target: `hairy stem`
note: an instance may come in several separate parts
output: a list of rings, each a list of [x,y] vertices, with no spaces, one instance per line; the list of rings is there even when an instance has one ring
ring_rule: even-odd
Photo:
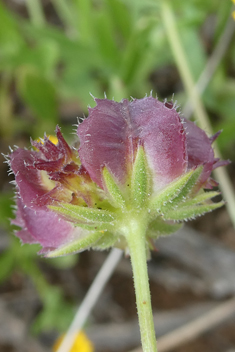
[[[126,236],[129,248],[133,273],[137,307],[140,329],[143,352],[157,352],[156,340],[154,326],[150,295],[150,291],[147,267],[146,246],[146,239],[145,235],[146,227],[144,219],[132,219],[128,224],[128,228],[126,228]]]

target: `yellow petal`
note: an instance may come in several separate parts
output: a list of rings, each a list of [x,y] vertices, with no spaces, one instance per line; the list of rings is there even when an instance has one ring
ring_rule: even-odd
[[[93,345],[84,332],[80,331],[77,335],[73,345],[71,349],[70,348],[70,352],[92,352],[94,351],[94,347]],[[56,352],[62,342],[64,335],[60,337],[59,337],[53,347],[53,352]]]
[[[58,142],[58,140],[56,136],[54,135],[49,135],[47,136],[52,143],[56,145]],[[44,142],[40,137],[39,139],[38,137],[37,142],[44,144]]]

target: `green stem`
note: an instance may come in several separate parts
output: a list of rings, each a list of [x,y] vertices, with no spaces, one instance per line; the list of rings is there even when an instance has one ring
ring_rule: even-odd
[[[166,32],[172,51],[175,61],[184,85],[197,116],[203,116],[203,123],[201,127],[209,133],[213,134],[211,131],[211,127],[206,118],[204,108],[194,83],[190,70],[179,35],[178,30],[170,2],[166,0],[161,1],[162,9],[162,17]]]
[[[145,238],[146,229],[145,220],[137,217],[128,222],[128,225],[125,230],[127,242],[129,247],[134,279],[134,283],[136,296],[136,300],[138,313],[140,329],[143,352],[157,352],[156,340],[154,326],[152,310],[151,303],[149,282],[148,277],[147,265],[146,248],[146,236]]]
[[[66,0],[52,0],[53,6],[54,6],[57,13],[63,23],[68,34],[73,36],[73,38],[76,38],[77,36],[77,32],[76,23],[73,11],[73,7],[71,3],[70,3]]]
[[[196,118],[199,122],[200,127],[206,131],[209,135],[213,135],[213,133],[211,125],[197,88],[194,83],[189,67],[185,52],[183,48],[176,23],[175,17],[170,2],[166,0],[162,0],[161,3],[162,17],[163,23],[165,27],[167,36],[171,47],[174,58],[187,93],[188,93],[190,99],[194,110]],[[227,202],[226,204],[229,215],[234,227],[235,227],[235,199],[232,182],[230,180],[229,176],[224,168],[219,168],[214,171],[219,181],[221,190]],[[220,157],[220,152],[215,142],[213,146],[215,153],[216,157]]]
[[[45,18],[40,0],[27,0],[26,3],[27,9],[29,13],[29,18],[30,16],[31,21],[34,25],[38,27],[42,27],[45,23]]]

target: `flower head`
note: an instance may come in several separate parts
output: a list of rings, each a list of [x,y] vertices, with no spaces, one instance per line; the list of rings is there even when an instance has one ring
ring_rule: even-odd
[[[125,223],[136,217],[146,220],[146,240],[151,248],[151,238],[155,238],[161,234],[171,233],[178,229],[183,220],[189,219],[221,206],[224,202],[212,203],[210,199],[219,193],[215,192],[204,193],[203,188],[212,188],[216,183],[211,178],[212,170],[229,162],[216,159],[211,145],[219,133],[209,139],[206,133],[193,123],[182,118],[178,113],[172,103],[163,103],[151,96],[142,99],[124,100],[119,103],[105,99],[96,99],[97,106],[89,109],[89,116],[78,127],[79,149],[71,148],[65,141],[58,126],[56,132],[58,143],[54,144],[45,136],[43,142],[32,142],[33,150],[18,149],[9,156],[9,163],[16,177],[18,209],[13,223],[23,228],[15,234],[24,242],[39,242],[43,247],[42,251],[50,256],[69,254],[90,247],[106,248],[114,245],[123,248],[127,248],[125,229]]]

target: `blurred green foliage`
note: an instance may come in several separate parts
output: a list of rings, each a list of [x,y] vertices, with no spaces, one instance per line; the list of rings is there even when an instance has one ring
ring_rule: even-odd
[[[89,92],[102,99],[105,91],[109,99],[113,97],[117,100],[130,96],[141,97],[154,88],[149,78],[153,72],[174,63],[161,20],[158,1],[84,0],[69,0],[52,1],[49,13],[42,6],[40,0],[27,0],[29,19],[23,18],[0,3],[0,72],[2,73],[0,99],[1,103],[0,114],[1,134],[4,138],[19,130],[28,131],[35,138],[44,132],[45,128],[52,134],[54,126],[59,120],[59,110],[61,102],[67,102],[77,99],[83,111],[88,104],[94,104]],[[231,12],[231,5],[229,1],[215,1],[172,2],[176,11],[181,36],[194,78],[197,79],[205,66],[207,55],[204,41],[208,38],[201,38],[200,31],[205,21],[211,16],[214,36],[211,46],[215,45]],[[35,122],[33,128],[25,120],[20,111],[14,111],[14,106],[10,98],[13,88],[18,99],[31,113]],[[219,91],[212,93],[211,108],[213,102],[220,105],[220,112],[224,115],[223,106],[228,107],[223,96],[218,101]],[[56,25],[50,20],[50,16],[56,19]],[[232,62],[234,50],[229,53]],[[224,81],[228,76],[224,71]],[[220,86],[222,95],[224,88]]]
[[[40,0],[26,0],[24,6],[13,6],[14,1],[0,2],[0,137],[3,142],[13,145],[16,136],[24,135],[36,138],[45,132],[52,134],[57,123],[61,123],[61,105],[78,101],[79,113],[86,110],[87,104],[95,105],[89,92],[101,99],[105,92],[108,98],[118,100],[132,96],[140,98],[152,90],[162,98],[161,83],[150,78],[169,67],[175,69],[175,65],[162,23],[160,11],[160,0],[51,0],[47,6],[43,6]],[[231,1],[209,0],[193,0],[189,1],[173,0],[172,4],[177,18],[177,23],[182,41],[193,77],[196,81],[205,67],[208,56],[213,50],[224,29],[231,14]],[[44,309],[35,324],[34,332],[54,327],[65,328],[67,321],[63,324],[57,315],[64,311],[69,320],[72,310],[65,301],[61,290],[47,283],[35,260],[35,248],[27,246],[18,249],[19,241],[11,238],[11,246],[0,256],[0,281],[6,280],[14,270],[21,270],[32,278],[44,305]],[[235,103],[235,47],[231,44],[203,97],[203,101],[211,116],[215,131],[223,127],[224,131],[219,140],[220,147],[227,157],[234,158],[234,139],[235,121],[234,117]],[[9,230],[9,223],[5,220],[11,216],[12,194],[4,192],[0,197],[0,225]],[[179,77],[177,78],[179,89],[175,92],[170,85],[167,90],[170,97],[174,93],[180,104],[186,101],[187,93],[182,91]],[[71,267],[74,263],[76,259],[54,262],[59,267]]]

